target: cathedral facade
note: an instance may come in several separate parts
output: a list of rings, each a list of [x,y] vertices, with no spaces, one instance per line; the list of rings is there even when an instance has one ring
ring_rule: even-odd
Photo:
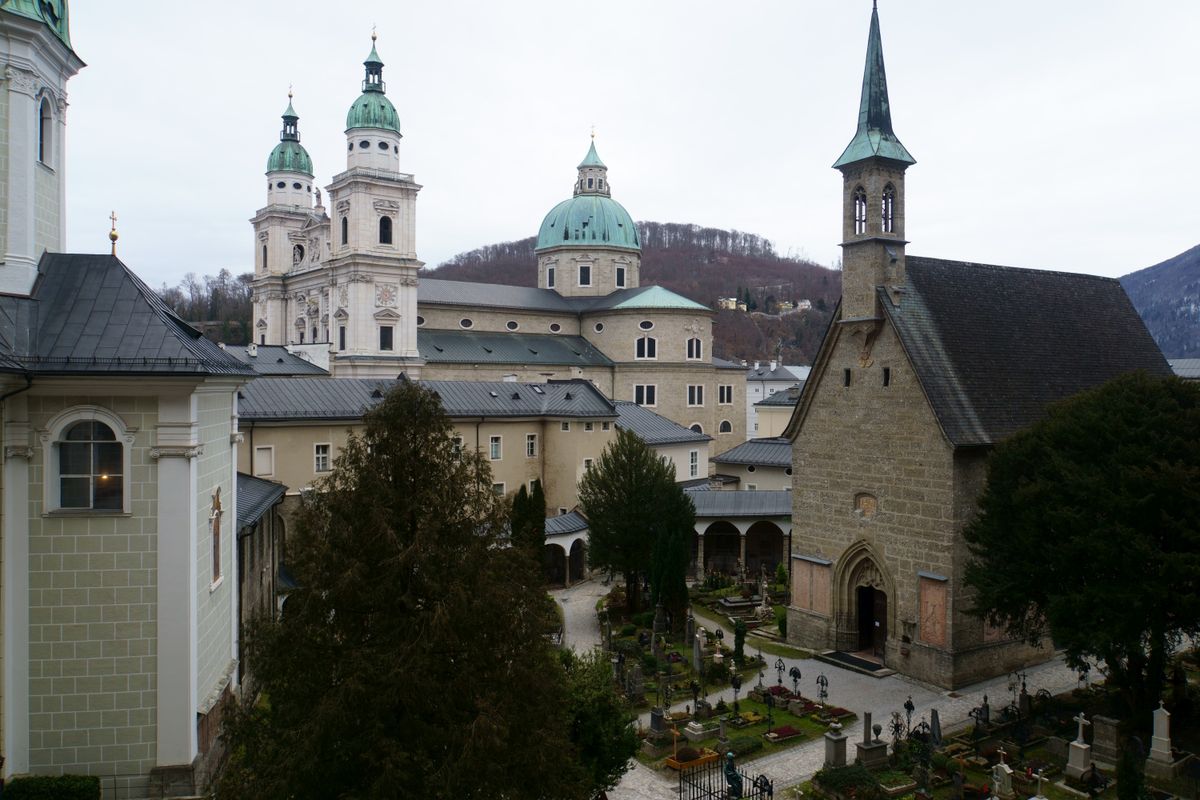
[[[351,104],[346,121],[347,169],[333,177],[324,194],[315,186],[312,160],[300,142],[298,117],[289,101],[279,139],[267,163],[267,204],[254,215],[254,342],[307,352],[336,377],[409,377],[428,380],[507,381],[590,380],[610,399],[636,402],[696,432],[712,436],[714,453],[745,441],[745,397],[742,367],[712,357],[713,310],[662,288],[640,284],[641,250],[636,223],[613,197],[607,169],[593,143],[579,165],[571,196],[551,209],[539,228],[536,249],[537,288],[424,279],[416,249],[416,199],[421,188],[412,174],[400,171],[400,118],[386,94],[382,62],[374,45],[365,63],[360,96]]]

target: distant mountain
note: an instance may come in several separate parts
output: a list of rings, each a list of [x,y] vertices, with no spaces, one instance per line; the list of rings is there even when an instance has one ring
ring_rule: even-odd
[[[1157,344],[1167,358],[1200,357],[1200,245],[1154,266],[1123,276],[1120,281]]]
[[[749,312],[719,310],[714,321],[714,355],[731,360],[765,360],[779,356],[785,364],[811,364],[840,293],[841,273],[811,262],[778,256],[771,242],[754,234],[673,223],[637,222],[642,248],[641,284],[658,284],[713,309],[721,297],[749,298]],[[459,255],[423,274],[429,278],[534,286],[538,285],[533,237],[518,241],[485,246]],[[801,312],[779,314],[782,303],[810,301],[812,309]]]

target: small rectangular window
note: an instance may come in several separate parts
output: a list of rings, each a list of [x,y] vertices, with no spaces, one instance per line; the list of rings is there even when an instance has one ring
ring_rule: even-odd
[[[605,421],[606,422],[602,422],[602,431],[606,432],[610,431],[611,426],[609,422]]]
[[[490,436],[490,449],[489,454],[490,460],[500,460],[502,456],[502,436]]]
[[[304,330],[300,330],[298,335],[299,337],[299,343],[302,344],[305,342],[305,334]]]
[[[698,465],[699,461],[698,456],[698,451],[694,450],[689,451],[689,476],[693,478],[698,477]]]
[[[526,435],[526,453],[527,457],[532,458],[537,456],[537,434],[530,433]]]
[[[584,471],[590,470],[594,464],[594,460],[591,458],[585,458],[583,462]]]
[[[499,497],[503,497],[505,494],[505,483],[501,482],[493,483],[492,486],[493,492]]]
[[[274,450],[273,446],[262,446],[254,449],[253,466],[254,476],[270,476],[274,475],[274,461],[273,463]]]
[[[561,431],[565,432],[569,432],[571,428],[570,427],[570,421],[562,421],[560,427]]]
[[[758,487],[757,488],[757,484],[748,483],[745,487],[747,491],[756,491]]]
[[[891,371],[889,367],[883,367],[883,386],[886,387],[890,386],[891,376]]]
[[[331,445],[327,443],[314,444],[314,471],[318,473],[322,473],[330,471],[331,467],[330,455]]]
[[[845,368],[843,375],[843,386],[848,388],[851,384],[851,372],[850,368]]]
[[[564,515],[568,513],[568,509],[564,507],[559,507],[558,510],[558,515],[560,516]]]
[[[343,324],[343,326],[339,326],[339,337],[338,341],[339,343],[338,347],[339,351],[344,351],[346,348],[346,328]]]
[[[547,288],[555,288],[555,267],[547,267]]]
[[[591,286],[591,266],[586,264],[579,264],[579,286],[583,287],[587,287]]]
[[[656,406],[656,385],[634,385],[634,400],[638,405],[647,406]]]
[[[379,329],[379,349],[382,351],[392,351],[394,347],[394,330],[393,326],[381,326]]]
[[[617,288],[625,288],[626,284],[626,268],[622,266],[618,266],[616,269],[616,278],[615,283]]]
[[[589,421],[584,423],[584,432],[594,432],[594,423]]]

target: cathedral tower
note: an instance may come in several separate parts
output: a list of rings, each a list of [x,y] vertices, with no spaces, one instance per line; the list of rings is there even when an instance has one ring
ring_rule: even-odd
[[[0,30],[4,31],[0,43],[0,293],[29,294],[37,274],[37,265],[43,251],[62,252],[65,244],[65,185],[66,81],[85,66],[71,48],[66,0],[9,0],[0,4]]]
[[[878,318],[876,287],[885,286],[894,295],[905,279],[904,194],[905,170],[916,161],[897,138],[892,128],[877,7],[873,8],[870,27],[857,131],[853,139],[833,166],[842,172],[844,179],[843,204],[843,260],[842,319],[846,322]]]
[[[558,204],[547,214],[540,228],[535,250],[538,260],[538,284],[540,288],[554,290],[564,296],[603,296],[619,289],[638,288],[640,275],[640,243],[636,225],[622,205],[612,199],[606,166],[597,155],[594,139],[584,159],[579,165],[573,197]]]

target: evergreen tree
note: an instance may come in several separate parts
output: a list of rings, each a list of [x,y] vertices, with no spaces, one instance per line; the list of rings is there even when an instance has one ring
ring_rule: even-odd
[[[569,733],[567,675],[544,635],[555,622],[533,566],[521,550],[501,546],[507,509],[492,492],[489,467],[478,453],[455,453],[451,427],[433,393],[405,381],[365,416],[363,433],[351,437],[333,471],[301,505],[289,547],[289,564],[300,587],[291,592],[281,619],[255,624],[248,639],[248,666],[266,701],[232,710],[224,730],[233,759],[218,787],[218,797],[334,798],[586,798],[595,792]]]
[[[629,763],[638,749],[639,741],[629,718],[628,708],[613,688],[613,668],[606,655],[597,648],[585,654],[576,655],[569,650],[562,650],[563,660],[567,670],[569,689],[569,709],[571,738],[582,758],[584,767],[590,777],[593,790],[597,792],[613,788],[629,767]]]
[[[534,481],[534,490],[530,492],[523,483],[512,499],[510,518],[511,544],[525,553],[532,563],[541,566],[544,559],[545,535],[545,501],[540,481]]]

